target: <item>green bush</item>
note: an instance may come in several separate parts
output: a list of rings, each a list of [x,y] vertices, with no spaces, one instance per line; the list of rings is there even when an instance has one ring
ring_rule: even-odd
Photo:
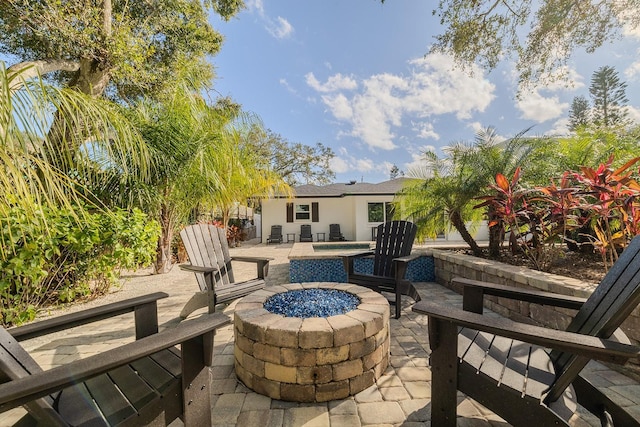
[[[70,302],[79,297],[107,292],[110,286],[116,283],[120,269],[131,269],[152,263],[160,227],[153,221],[149,221],[144,213],[138,210],[131,212],[120,210],[108,212],[89,212],[86,207],[75,206],[71,209],[52,208],[44,206],[36,216],[28,215],[21,207],[9,207],[7,213],[0,218],[0,240],[2,244],[2,259],[0,263],[0,320],[4,325],[19,324],[34,318],[38,308],[45,305]]]

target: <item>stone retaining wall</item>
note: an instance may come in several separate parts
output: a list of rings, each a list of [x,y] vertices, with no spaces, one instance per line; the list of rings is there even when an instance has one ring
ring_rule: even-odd
[[[235,337],[235,374],[248,388],[274,399],[307,402],[322,402],[344,398],[357,393],[374,384],[388,367],[390,350],[389,305],[386,299],[374,291],[355,285],[331,283],[296,283],[266,288],[241,299],[237,304],[234,315]],[[309,288],[321,288],[338,289],[354,294],[360,298],[360,303],[356,309],[341,315],[327,317],[303,318],[288,317],[268,312],[264,307],[265,300],[276,293]]]
[[[432,254],[434,258],[436,279],[438,283],[461,293],[462,289],[457,289],[449,283],[454,276],[535,290],[545,291],[586,298],[590,296],[598,284],[588,283],[572,278],[542,272],[498,262],[444,250],[433,249]],[[514,320],[527,323],[532,323],[562,330],[566,329],[574,314],[574,310],[531,304],[514,300],[487,296],[485,300],[485,307]],[[622,325],[622,329],[634,343],[640,343],[640,307],[637,307]]]

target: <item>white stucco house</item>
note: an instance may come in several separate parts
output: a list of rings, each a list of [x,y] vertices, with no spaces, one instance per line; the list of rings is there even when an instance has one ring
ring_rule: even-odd
[[[380,224],[391,219],[392,200],[408,178],[402,177],[376,184],[353,181],[346,183],[336,183],[323,186],[305,185],[295,187],[295,198],[274,198],[262,200],[262,243],[266,242],[271,230],[271,225],[282,225],[283,241],[299,241],[300,225],[310,224],[314,242],[329,239],[329,224],[338,224],[346,240],[355,241],[367,241],[374,240],[373,230]],[[485,222],[479,226],[473,227],[472,233],[477,240],[488,240],[488,230]],[[461,235],[453,230],[444,233],[440,238],[447,241],[462,241]]]

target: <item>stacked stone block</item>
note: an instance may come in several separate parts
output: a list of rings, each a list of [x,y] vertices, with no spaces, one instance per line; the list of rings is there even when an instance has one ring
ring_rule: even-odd
[[[339,283],[315,282],[270,287],[256,292],[240,300],[237,304],[234,316],[235,342],[235,371],[238,378],[250,389],[275,399],[305,402],[321,402],[344,398],[357,393],[374,384],[387,368],[389,361],[389,305],[386,299],[376,292],[356,285]],[[354,294],[361,300],[356,309],[344,314],[323,318],[317,317],[304,319],[284,316],[268,312],[264,307],[265,300],[276,294],[287,291],[313,288],[339,289]]]

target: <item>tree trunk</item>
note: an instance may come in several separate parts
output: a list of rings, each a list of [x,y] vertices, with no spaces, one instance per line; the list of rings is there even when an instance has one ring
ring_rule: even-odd
[[[173,238],[174,228],[174,223],[173,216],[166,205],[162,203],[159,221],[161,226],[161,235],[158,241],[156,255],[156,261],[154,267],[154,274],[164,274],[169,272],[172,267],[172,253],[171,246]]]
[[[449,219],[454,227],[461,235],[463,239],[470,247],[472,251],[475,256],[482,256],[482,250],[474,239],[468,231],[459,211],[452,211],[449,215]]]
[[[78,149],[88,135],[79,134],[80,129],[71,129],[69,124],[65,118],[57,111],[54,115],[54,119],[48,134],[49,145],[45,154],[47,160],[63,171],[67,171],[69,166],[73,164],[74,158]],[[91,96],[98,97],[102,95],[110,79],[110,70],[102,66],[98,61],[89,59],[81,59],[78,70],[73,78],[69,83],[69,87]],[[66,152],[70,157],[65,156]]]
[[[489,223],[495,222],[493,223],[495,224],[489,227],[489,258],[500,258],[500,253],[501,246],[504,236],[504,229],[503,225],[501,221],[496,219],[495,213],[493,208],[489,207],[488,215]]]

